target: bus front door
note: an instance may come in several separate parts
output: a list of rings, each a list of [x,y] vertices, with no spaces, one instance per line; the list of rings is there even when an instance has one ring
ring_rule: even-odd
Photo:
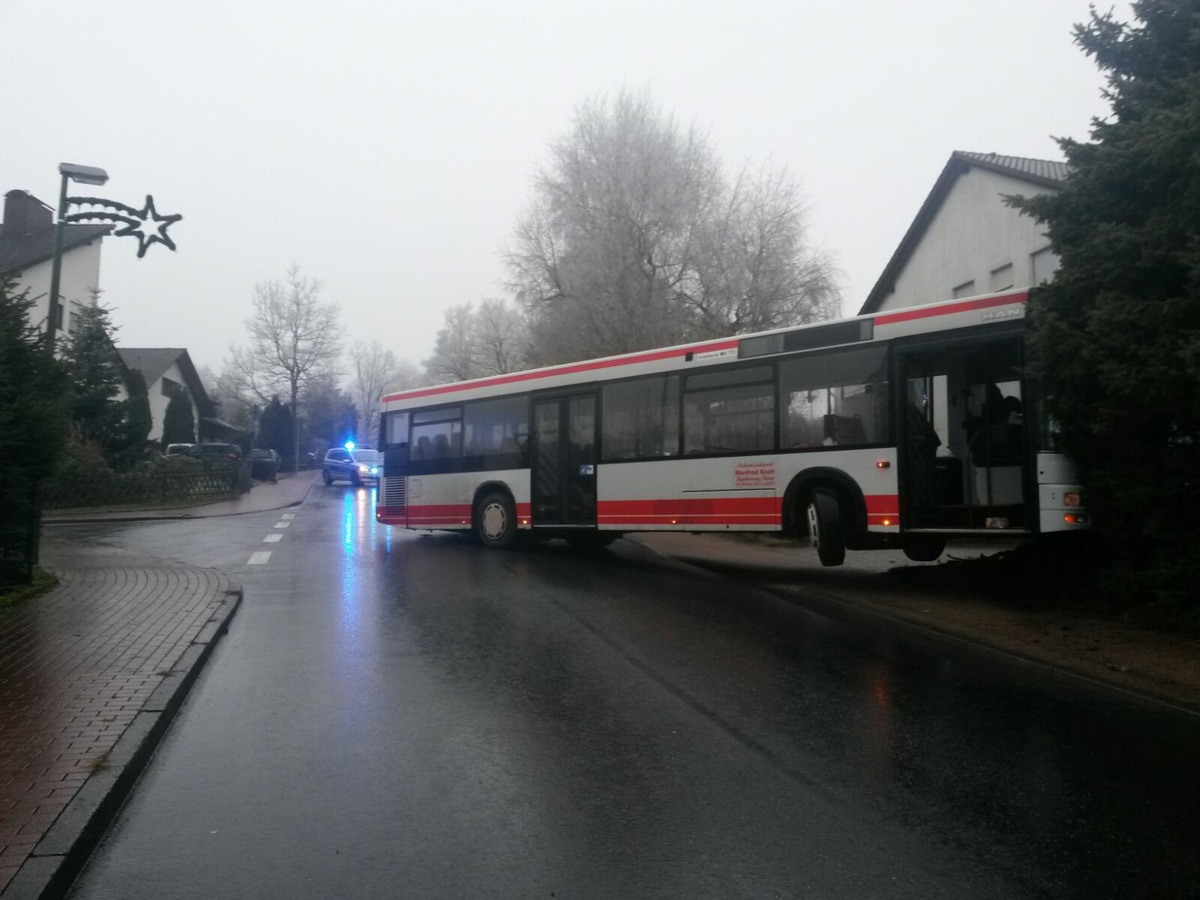
[[[907,530],[1022,531],[1028,527],[1027,486],[1030,482],[1028,449],[1022,409],[1022,363],[1020,335],[906,348],[900,355],[903,392],[900,409],[901,517]]]
[[[596,398],[594,393],[568,395],[535,400],[533,414],[533,447],[531,480],[532,526],[596,526]]]

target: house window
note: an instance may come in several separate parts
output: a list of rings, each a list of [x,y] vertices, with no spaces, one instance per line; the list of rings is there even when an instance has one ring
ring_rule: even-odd
[[[973,296],[976,292],[975,287],[975,282],[972,278],[972,280],[965,282],[954,287],[952,293],[952,297],[956,299]]]
[[[990,289],[993,293],[1009,289],[1014,286],[1013,269],[1012,262],[991,271],[990,276]]]
[[[1046,247],[1031,254],[1032,279],[1031,284],[1035,286],[1051,281],[1058,266],[1058,259],[1051,247]]]
[[[166,377],[161,378],[161,392],[163,396],[170,398],[174,396],[177,391],[181,388],[180,384]]]
[[[66,332],[72,335],[76,333],[82,321],[82,311],[84,307],[75,301],[71,301],[70,306],[69,315],[61,303],[57,305],[57,312],[56,327],[60,332],[64,330],[64,315],[66,315]]]

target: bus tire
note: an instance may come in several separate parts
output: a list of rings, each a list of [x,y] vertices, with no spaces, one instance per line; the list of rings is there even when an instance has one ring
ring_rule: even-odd
[[[583,533],[568,535],[565,540],[572,548],[583,550],[598,550],[608,547],[618,539],[621,535],[615,532],[592,531]]]
[[[840,506],[835,495],[825,490],[816,490],[811,497],[807,509],[809,536],[823,566],[838,566],[844,562],[846,547],[845,535]]]
[[[902,540],[902,550],[908,559],[918,562],[929,562],[937,560],[944,551],[946,544],[946,538],[937,535],[925,534],[908,534]]]
[[[507,493],[499,490],[492,490],[482,496],[476,508],[475,523],[475,531],[478,538],[484,546],[494,549],[507,549],[514,544],[517,533],[517,523],[513,502]]]

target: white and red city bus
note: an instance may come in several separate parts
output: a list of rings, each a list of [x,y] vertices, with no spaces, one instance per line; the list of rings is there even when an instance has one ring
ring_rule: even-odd
[[[846,550],[899,546],[913,560],[936,559],[951,536],[1025,536],[1088,528],[1088,519],[1072,464],[1058,452],[1023,375],[1027,292],[1010,292],[416,389],[384,396],[380,438],[385,463],[375,511],[380,522],[420,530],[473,530],[488,547],[507,547],[521,534],[602,547],[624,533],[640,531],[753,531],[810,537],[824,565],[843,563]]]

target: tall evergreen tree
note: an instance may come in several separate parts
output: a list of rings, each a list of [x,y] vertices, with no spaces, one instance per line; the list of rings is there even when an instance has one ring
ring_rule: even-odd
[[[194,408],[189,393],[183,389],[177,389],[172,395],[164,412],[163,431],[163,445],[173,443],[196,443]]]
[[[42,337],[29,326],[29,311],[33,304],[26,291],[18,295],[10,281],[0,276],[0,532],[20,533],[21,529],[36,527],[35,492],[37,484],[51,475],[65,441],[67,427],[62,370],[51,357]],[[0,581],[7,580],[7,573],[0,572]]]
[[[124,414],[112,452],[120,468],[126,468],[142,459],[148,437],[153,425],[153,421],[145,378],[140,370],[132,369],[127,373],[125,381],[128,397],[124,404]]]
[[[273,449],[279,452],[289,466],[294,462],[294,455],[292,451],[292,442],[294,435],[294,424],[290,409],[280,401],[279,396],[274,396],[261,413],[256,441],[256,446],[265,449]]]
[[[1059,141],[1072,172],[1062,192],[1013,201],[1045,224],[1062,264],[1054,280],[1030,299],[1034,336],[1032,365],[1048,390],[1050,411],[1060,422],[1064,447],[1082,465],[1096,519],[1112,538],[1114,584],[1130,597],[1197,611],[1194,573],[1200,566],[1200,521],[1193,513],[1200,501],[1200,301],[1200,39],[1200,0],[1136,0],[1131,7],[1137,23],[1124,23],[1093,9],[1090,21],[1076,27],[1075,40],[1106,74],[1110,116],[1093,122],[1090,142]]]
[[[76,328],[64,345],[62,360],[68,377],[68,413],[72,423],[83,437],[98,444],[107,454],[124,444],[124,425],[127,409],[118,398],[124,378],[123,368],[113,342],[113,330],[107,309],[98,305],[75,312]]]

